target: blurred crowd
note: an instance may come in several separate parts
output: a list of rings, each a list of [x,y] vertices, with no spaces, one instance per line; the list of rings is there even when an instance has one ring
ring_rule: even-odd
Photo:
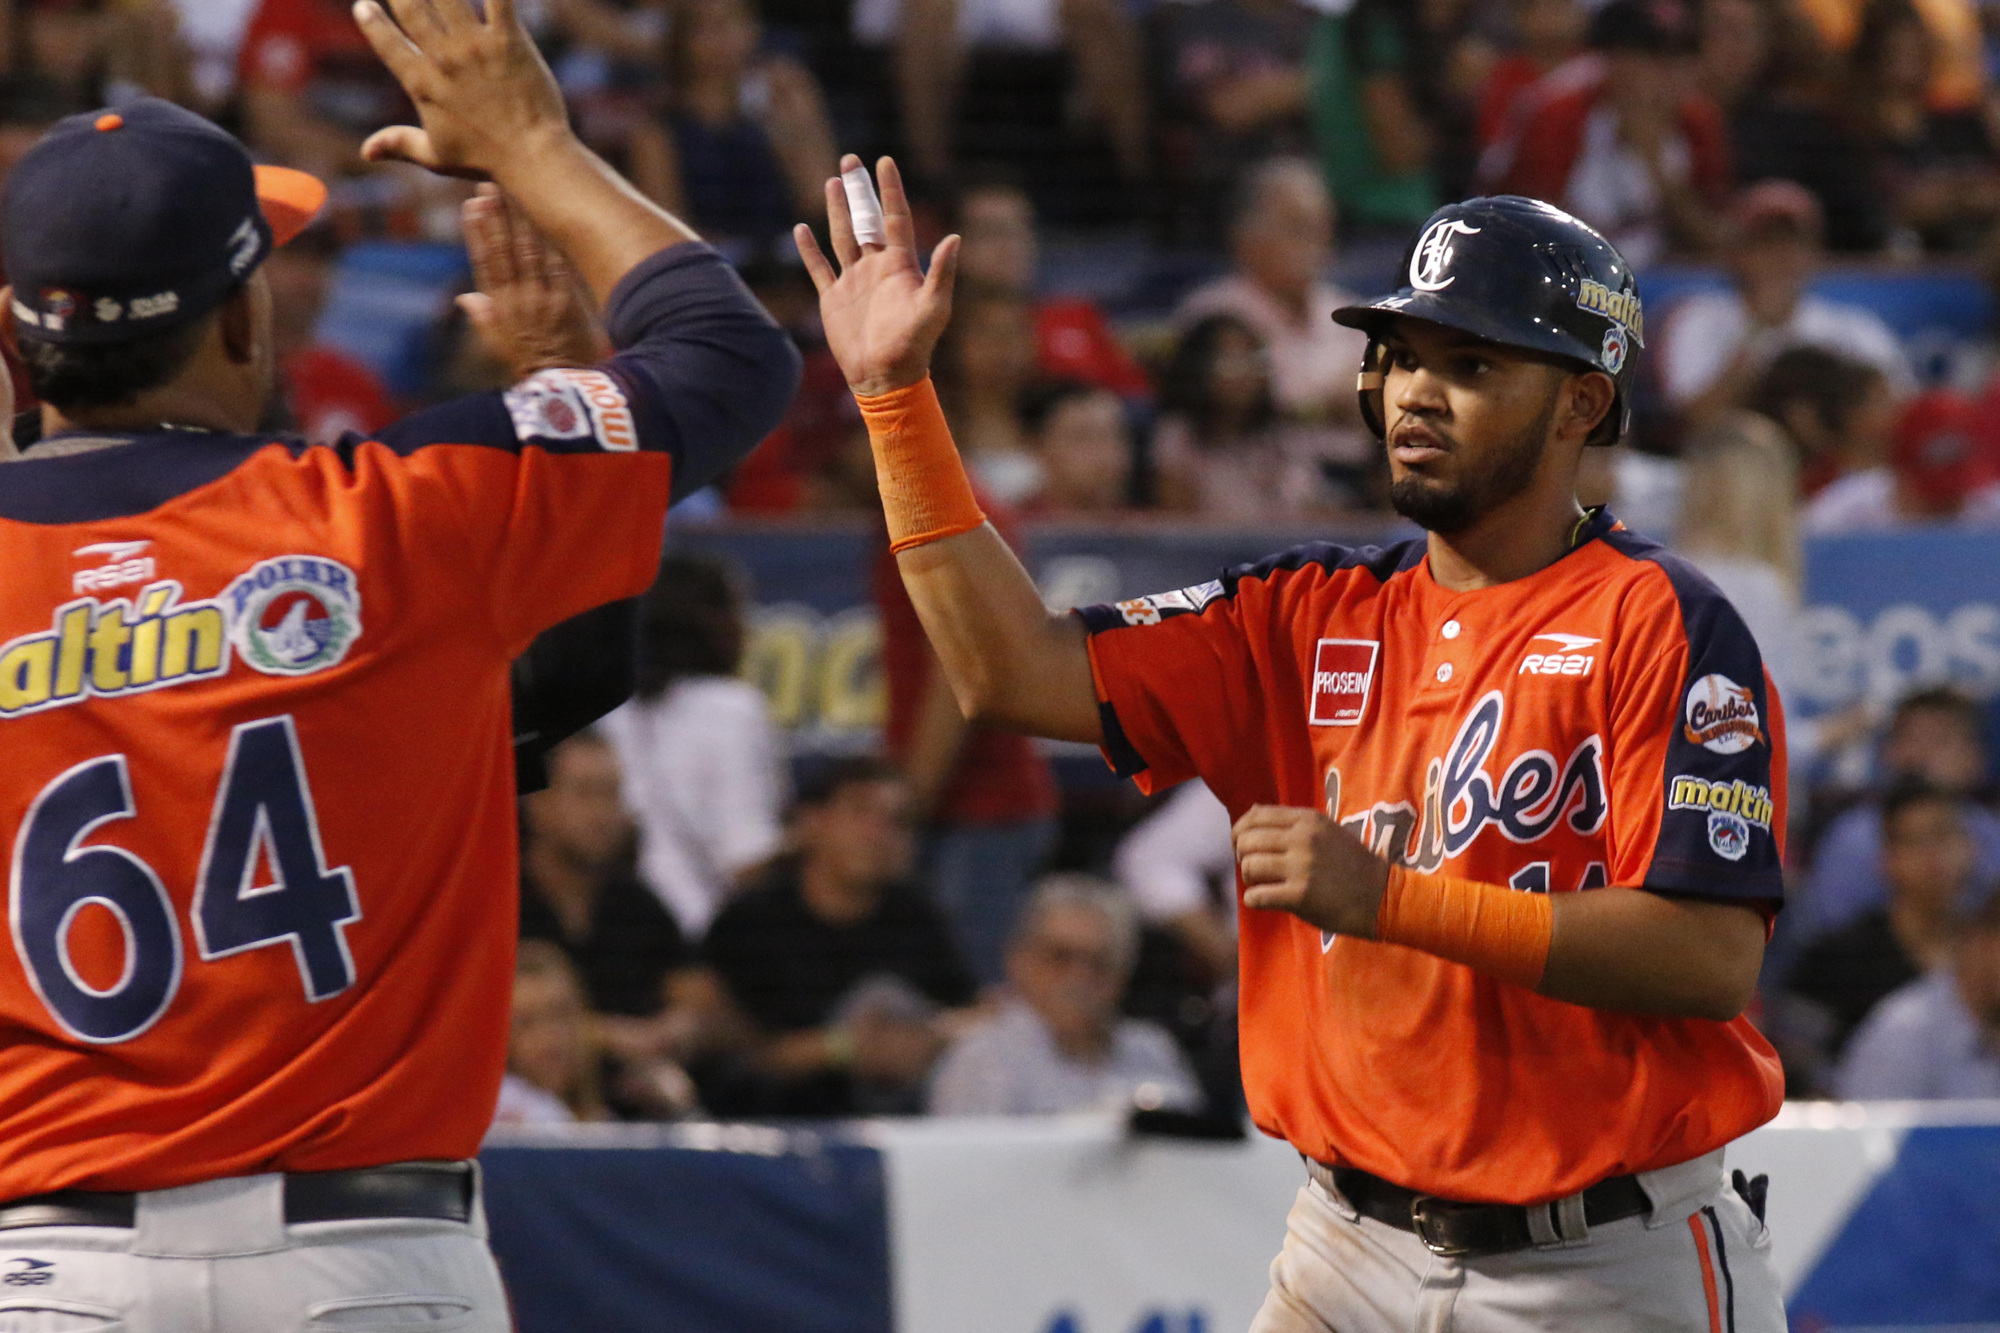
[[[923,236],[964,235],[957,309],[935,371],[956,435],[997,522],[1131,523],[1138,514],[1277,527],[1382,510],[1387,477],[1352,392],[1362,342],[1327,315],[1380,281],[1435,205],[1475,192],[1519,192],[1556,202],[1610,235],[1642,273],[1707,273],[1649,311],[1633,438],[1593,457],[1587,498],[1688,553],[1745,613],[1784,694],[1810,669],[1801,609],[1801,538],[1939,524],[2000,525],[2000,386],[1977,357],[1940,367],[1869,308],[1827,295],[1828,272],[2000,279],[2000,2],[1980,0],[518,0],[589,143],[720,246],[806,354],[806,383],[784,426],[683,516],[876,514],[866,434],[824,343],[788,230],[820,216],[838,151],[893,152],[906,164]],[[757,690],[740,679],[746,592],[726,567],[675,555],[642,609],[639,697],[547,756],[547,787],[523,799],[522,940],[504,1121],[898,1112],[1021,1113],[1123,1106],[1194,1123],[1235,1110],[1233,877],[1226,815],[1197,783],[1152,801],[1078,802],[1031,743],[963,725],[884,550],[874,574],[888,707],[882,759],[789,756]],[[2000,1096],[2000,838],[1981,708],[1936,690],[1793,727],[1795,899],[1780,919],[1757,1011],[1803,1096]],[[326,218],[271,261],[285,384],[269,423],[326,439],[502,377],[448,298],[402,371],[334,337],[319,317],[364,246],[453,247],[464,186],[357,156],[366,133],[412,114],[338,0],[0,0],[0,173],[57,117],[149,92],[185,102],[238,132],[262,159],[313,169],[334,187]],[[1134,274],[1118,302],[1049,279],[1052,254],[1118,257]]]

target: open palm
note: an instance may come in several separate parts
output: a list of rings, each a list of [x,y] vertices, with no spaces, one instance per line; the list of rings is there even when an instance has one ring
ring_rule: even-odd
[[[877,167],[887,244],[860,244],[856,239],[845,190],[838,177],[825,184],[830,236],[839,267],[838,275],[807,226],[796,227],[795,237],[802,259],[820,295],[821,318],[828,344],[854,393],[872,396],[917,383],[929,373],[931,355],[949,317],[959,238],[948,236],[936,247],[927,277],[916,252],[910,208],[894,161],[884,156]],[[843,171],[861,163],[851,154],[841,161]]]

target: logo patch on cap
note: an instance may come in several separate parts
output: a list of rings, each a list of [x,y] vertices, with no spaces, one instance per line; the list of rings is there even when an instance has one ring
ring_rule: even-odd
[[[1614,324],[1611,328],[1607,329],[1601,346],[1600,363],[1605,372],[1616,375],[1625,363],[1628,353],[1627,336],[1623,326]]]
[[[1418,291],[1435,292],[1444,290],[1457,280],[1455,275],[1446,276],[1454,257],[1454,239],[1461,235],[1477,235],[1482,230],[1455,219],[1444,219],[1433,224],[1426,232],[1411,255],[1409,270],[1410,285]]]

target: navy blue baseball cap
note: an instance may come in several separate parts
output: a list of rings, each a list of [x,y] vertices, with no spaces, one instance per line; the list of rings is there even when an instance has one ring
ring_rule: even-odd
[[[0,261],[13,288],[12,310],[20,339],[101,346],[169,330],[205,316],[250,275],[269,253],[308,225],[327,197],[324,184],[302,171],[254,165],[242,144],[206,119],[162,99],[143,98],[114,110],[75,115],[58,122],[19,162],[0,191]]]

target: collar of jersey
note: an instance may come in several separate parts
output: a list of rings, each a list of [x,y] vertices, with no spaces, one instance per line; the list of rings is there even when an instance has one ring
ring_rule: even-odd
[[[32,446],[0,469],[0,520],[53,525],[127,518],[148,512],[226,475],[267,445],[293,443],[269,436],[251,436],[205,431],[162,430],[149,432],[72,431],[49,437],[50,442],[70,438],[99,438],[121,441],[117,446],[39,458]]]

